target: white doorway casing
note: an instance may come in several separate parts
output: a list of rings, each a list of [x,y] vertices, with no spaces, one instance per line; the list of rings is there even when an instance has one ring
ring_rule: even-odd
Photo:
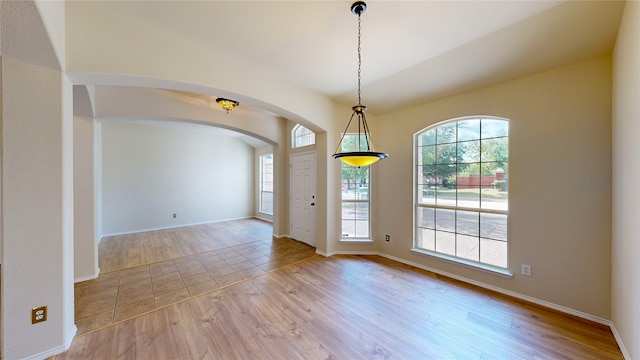
[[[315,228],[316,182],[316,152],[292,154],[290,159],[291,173],[291,200],[290,204],[291,230],[291,238],[305,243],[311,246],[316,247]]]

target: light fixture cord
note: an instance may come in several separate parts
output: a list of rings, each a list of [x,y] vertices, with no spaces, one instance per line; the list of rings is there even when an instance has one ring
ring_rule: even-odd
[[[358,44],[357,46],[358,58],[358,105],[361,106],[361,52],[361,14],[359,11],[358,16]]]
[[[362,106],[361,101],[361,14],[361,10],[358,14],[358,42],[357,46],[358,58],[358,74],[357,72],[358,80],[358,106]],[[358,122],[358,132],[357,147],[357,151],[361,151],[361,140],[360,117],[365,114],[358,114],[359,121]],[[365,135],[366,137],[366,132]],[[368,140],[367,143],[368,145]]]

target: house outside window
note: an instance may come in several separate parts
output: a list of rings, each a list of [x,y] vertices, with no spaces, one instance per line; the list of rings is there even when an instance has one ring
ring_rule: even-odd
[[[508,150],[509,120],[493,117],[466,117],[442,122],[429,127],[415,135],[415,227],[414,250],[421,252],[480,267],[505,271],[508,267],[508,244],[507,240],[509,172]]]
[[[315,144],[315,133],[301,125],[297,124],[292,130],[292,148],[296,148],[313,145]]]
[[[260,195],[260,204],[259,211],[268,214],[273,214],[273,154],[267,154],[259,156],[260,170],[260,187],[259,191]]]
[[[355,240],[370,239],[370,166],[362,167],[354,167],[341,162],[341,172],[342,232],[342,239],[349,240]],[[355,151],[357,142],[358,134],[345,134],[342,144],[342,151]]]

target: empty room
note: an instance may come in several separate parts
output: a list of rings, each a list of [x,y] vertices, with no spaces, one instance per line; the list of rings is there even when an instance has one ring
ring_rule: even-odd
[[[0,127],[0,358],[8,359],[636,359],[640,356],[640,243],[637,236],[640,165],[640,6],[636,1],[29,1],[0,1],[1,114]]]

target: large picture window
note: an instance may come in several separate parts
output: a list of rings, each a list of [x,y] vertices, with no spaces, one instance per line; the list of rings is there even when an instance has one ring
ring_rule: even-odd
[[[507,119],[488,117],[469,117],[446,121],[427,128],[415,135],[416,164],[415,171],[415,249],[421,251],[469,264],[504,269],[508,268],[508,243],[507,235],[508,213],[508,145],[509,123]]]
[[[259,211],[265,213],[269,214],[273,214],[273,154],[266,154],[260,156],[260,200],[260,206]]]
[[[342,239],[370,239],[370,205],[369,201],[370,179],[370,167],[354,167],[341,162],[342,224]],[[342,144],[342,151],[356,151],[358,134],[345,134]]]

